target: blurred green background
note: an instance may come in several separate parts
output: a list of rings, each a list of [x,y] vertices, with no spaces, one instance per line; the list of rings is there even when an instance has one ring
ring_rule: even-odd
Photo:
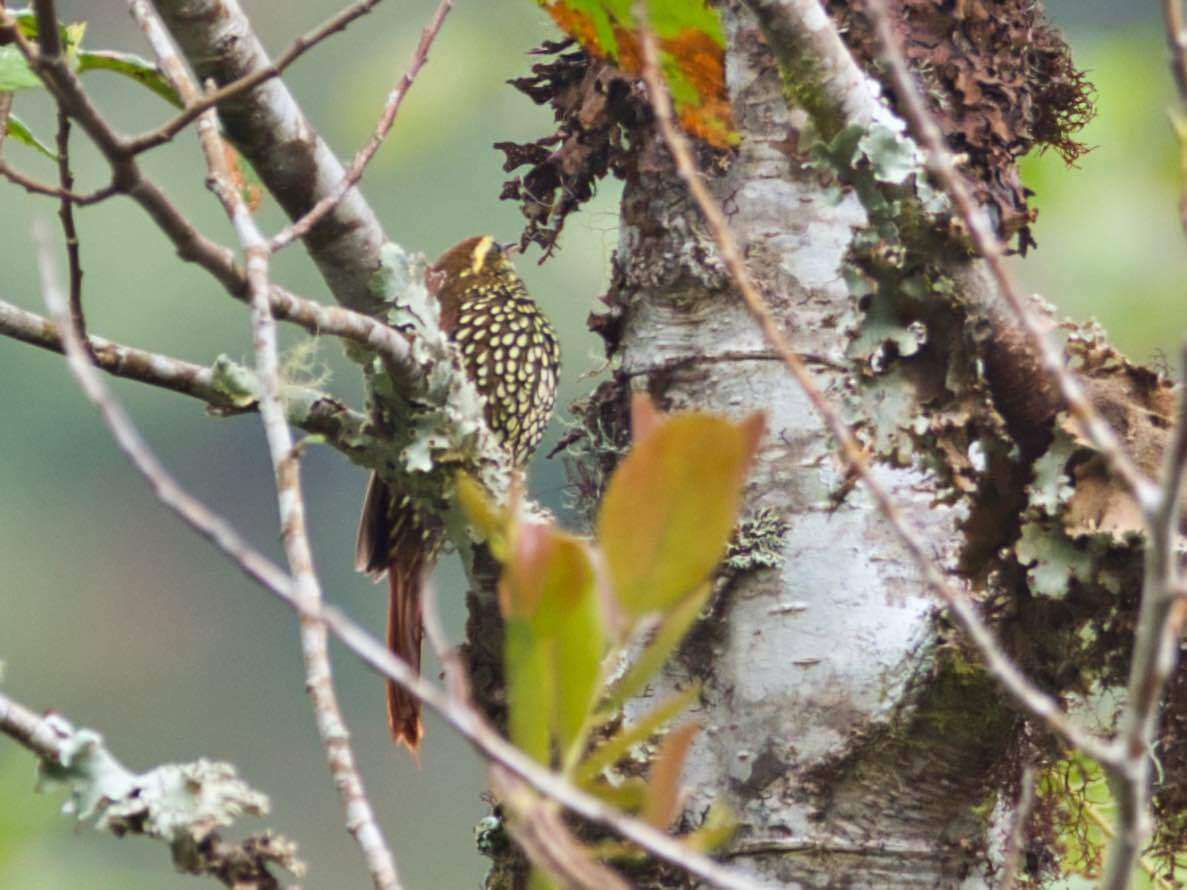
[[[0,340],[0,642],[5,692],[38,709],[52,708],[105,733],[111,746],[133,769],[204,756],[228,759],[274,802],[266,824],[298,840],[310,865],[307,888],[363,887],[367,882],[325,771],[303,688],[293,619],[161,508],[115,448],[56,356]],[[1165,114],[1172,97],[1153,9],[1140,20],[1122,4],[1066,0],[1049,6],[1099,89],[1100,115],[1083,136],[1095,149],[1070,171],[1053,155],[1027,160],[1026,181],[1037,192],[1039,249],[1017,267],[1024,282],[1076,318],[1097,317],[1129,355],[1145,362],[1174,349],[1187,324],[1183,244],[1177,218],[1178,160]],[[367,173],[363,188],[395,239],[433,255],[466,235],[487,232],[512,240],[521,226],[517,208],[496,200],[504,177],[494,140],[529,140],[550,131],[550,116],[503,83],[529,68],[528,50],[555,32],[531,0],[460,0],[392,134]],[[337,679],[373,800],[396,852],[407,887],[477,887],[483,868],[470,832],[482,813],[483,770],[469,749],[431,716],[421,767],[389,746],[379,682],[339,649]],[[251,351],[244,308],[223,295],[202,272],[181,263],[138,208],[124,200],[80,211],[87,308],[93,332],[207,364],[221,351],[242,359]],[[31,758],[0,740],[0,885],[4,890],[181,888],[199,885],[170,872],[164,848],[139,839],[115,840],[59,818],[60,796],[34,796]],[[210,420],[193,401],[129,384],[115,386],[165,463],[197,494],[224,513],[260,547],[279,558],[270,476],[258,419]],[[433,1],[389,2],[296,65],[286,79],[317,126],[341,155],[348,156],[369,133],[389,85],[401,74]],[[559,328],[565,350],[563,405],[588,388],[601,356],[583,321],[605,286],[616,232],[618,185],[607,182],[595,202],[569,222],[559,255],[543,268],[525,260],[520,270]],[[313,536],[327,596],[380,632],[384,591],[351,572],[353,533],[365,475],[326,449],[314,448],[304,462]],[[29,232],[34,217],[51,219],[55,206],[0,185],[0,298],[40,311]],[[147,168],[214,238],[234,240],[214,200],[203,188],[203,168],[192,132],[146,158]],[[270,49],[277,51],[339,7],[327,0],[291,0],[287,4],[247,3]],[[100,107],[129,132],[152,126],[169,112],[148,93],[98,73],[87,81]],[[60,2],[63,16],[89,21],[88,45],[146,52],[119,1]],[[273,265],[276,277],[302,294],[324,298],[320,282],[299,250],[289,250]],[[461,574],[449,564],[437,574],[452,637],[462,636]],[[564,478],[556,461],[537,460],[532,490],[554,508],[564,505]],[[331,387],[359,404],[359,384],[331,342],[318,355],[335,374]],[[103,164],[76,138],[80,189],[105,183]],[[46,102],[23,93],[16,108],[43,135],[53,134]],[[10,143],[7,156],[45,179],[53,177],[49,163]],[[259,218],[272,231],[282,222],[267,203]]]

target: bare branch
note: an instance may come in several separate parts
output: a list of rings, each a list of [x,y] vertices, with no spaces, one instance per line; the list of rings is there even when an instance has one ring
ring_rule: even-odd
[[[58,27],[58,23],[53,0],[34,0],[33,6],[36,14],[40,52],[45,58],[51,60],[61,55],[62,49]]]
[[[4,160],[0,158],[0,175],[12,183],[19,186],[29,193],[70,200],[76,206],[86,206],[98,203],[119,193],[119,189],[113,184],[88,193],[80,193],[66,192],[59,187],[38,181],[10,167]]]
[[[307,213],[272,238],[270,248],[274,252],[282,249],[296,239],[305,237],[314,226],[341,201],[348,191],[359,182],[368,164],[390,132],[403,100],[427,60],[429,51],[453,4],[453,0],[440,0],[433,18],[423,30],[407,71],[389,94],[373,135],[357,153],[345,177]]]
[[[704,184],[685,139],[673,121],[671,103],[658,70],[658,53],[654,35],[647,26],[641,28],[643,75],[659,129],[675,161],[678,172],[702,212],[727,271],[770,345],[778,354],[836,440],[845,465],[863,481],[883,515],[919,569],[927,585],[943,599],[954,618],[980,652],[992,674],[1025,712],[1037,719],[1059,737],[1096,758],[1115,760],[1112,749],[1073,724],[1056,701],[1032,682],[1011,662],[969,601],[949,583],[930,556],[924,544],[908,524],[894,500],[873,475],[863,449],[841,416],[816,384],[811,373],[789,343],[749,273],[723,211]],[[640,21],[645,21],[645,10],[638,6]]]
[[[299,219],[330,193],[345,176],[341,163],[308,121],[283,82],[274,77],[219,104],[219,117],[231,142],[244,155],[291,219]],[[198,81],[224,83],[270,69],[272,64],[237,0],[158,0],[156,7],[181,50],[198,74]],[[374,274],[381,266],[380,249],[387,239],[377,218],[357,189],[350,189],[307,235],[304,243],[339,304],[373,315],[385,308],[380,296],[373,292]],[[282,153],[274,149],[279,145],[286,147]]]

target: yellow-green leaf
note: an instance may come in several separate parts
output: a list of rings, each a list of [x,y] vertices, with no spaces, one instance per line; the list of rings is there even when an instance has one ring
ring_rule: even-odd
[[[41,80],[32,70],[16,45],[0,46],[0,92],[14,91],[29,88],[34,88],[42,86]]]
[[[18,141],[38,151],[51,160],[57,161],[57,153],[46,144],[37,138],[26,124],[18,116],[10,113],[7,126],[8,135]]]
[[[456,477],[455,484],[457,500],[468,521],[478,534],[490,544],[493,555],[500,560],[506,560],[504,539],[506,522],[506,515],[491,502],[484,488],[468,474],[461,472]]]
[[[124,76],[141,84],[175,107],[183,107],[182,101],[167,79],[154,63],[135,54],[116,51],[98,50],[79,50],[76,55],[77,68],[80,74],[95,70],[104,70]]]
[[[723,556],[738,515],[743,484],[764,425],[760,414],[738,424],[710,414],[693,412],[671,416],[635,446],[618,467],[610,480],[598,517],[598,540],[606,556],[615,597],[628,616],[667,610],[701,584]]]
[[[593,783],[587,788],[593,795],[604,801],[613,805],[627,813],[634,813],[642,810],[647,798],[647,784],[642,778],[629,778],[613,784],[603,781]]]
[[[712,590],[712,585],[706,581],[694,594],[678,604],[663,620],[651,640],[610,692],[604,707],[606,711],[613,713],[628,699],[641,692],[653,676],[659,671],[687,634],[703,608]]]
[[[719,801],[714,801],[710,806],[707,816],[701,826],[684,837],[684,841],[690,846],[703,853],[711,853],[728,843],[736,832],[738,826],[736,818],[728,806]]]
[[[550,646],[539,638],[527,620],[512,618],[506,622],[504,656],[509,713],[508,722],[509,736],[514,744],[539,763],[547,765],[551,762],[550,729],[555,691],[554,676],[549,664]]]
[[[689,133],[718,147],[725,147],[735,142],[724,72],[724,31],[717,10],[706,0],[646,0],[646,11],[660,49],[660,63],[682,125]],[[634,15],[635,0],[538,0],[560,28],[578,41],[593,55],[611,60],[623,71],[633,74],[642,72],[637,22]]]
[[[575,777],[578,783],[588,786],[598,780],[603,770],[618,762],[634,747],[647,739],[682,711],[700,695],[700,683],[694,683],[680,693],[671,697],[648,712],[632,725],[623,727],[613,736],[605,741],[579,764]]]

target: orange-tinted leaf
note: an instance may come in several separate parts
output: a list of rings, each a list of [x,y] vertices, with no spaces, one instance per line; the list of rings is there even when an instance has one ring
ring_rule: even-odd
[[[765,423],[759,414],[739,424],[703,412],[672,415],[633,448],[611,477],[598,517],[598,538],[607,562],[615,597],[627,615],[669,610],[701,584],[723,556],[738,515],[742,487]]]
[[[682,125],[689,133],[718,147],[725,147],[736,141],[725,82],[724,54],[725,36],[718,13],[707,0],[646,0],[647,15],[659,45],[661,66]],[[637,74],[642,70],[634,0],[538,0],[559,27],[577,40],[593,55],[609,59],[626,73]]]
[[[228,143],[224,142],[224,151],[228,166],[233,187],[239,192],[249,211],[253,213],[257,210],[262,202],[264,192],[262,185],[249,166],[243,160],[239,153]]]
[[[699,729],[697,724],[689,723],[671,731],[665,739],[652,768],[648,785],[648,797],[641,817],[654,827],[666,830],[679,814],[680,778],[687,753]]]
[[[663,416],[656,407],[648,394],[642,392],[633,394],[631,402],[631,435],[634,444],[639,444],[661,425]]]
[[[554,625],[557,620],[593,591],[594,573],[587,546],[580,538],[557,531],[554,525],[525,520],[515,525],[511,532],[510,551],[500,584],[500,602],[504,617],[529,618],[536,625]]]

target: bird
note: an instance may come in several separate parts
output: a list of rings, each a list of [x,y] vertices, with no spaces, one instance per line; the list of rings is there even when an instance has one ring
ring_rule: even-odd
[[[517,467],[523,467],[542,439],[555,403],[561,351],[553,326],[531,298],[510,257],[516,251],[485,235],[467,238],[441,255],[430,269],[427,279],[435,284],[442,328],[459,353],[464,369],[482,397],[485,422]],[[386,573],[389,589],[387,643],[391,651],[419,672],[423,632],[421,598],[425,578],[435,565],[445,540],[441,520],[419,507],[413,499],[373,473],[367,488],[356,543],[356,568],[379,581]],[[419,701],[389,678],[386,685],[387,720],[392,739],[416,754],[424,733]]]

